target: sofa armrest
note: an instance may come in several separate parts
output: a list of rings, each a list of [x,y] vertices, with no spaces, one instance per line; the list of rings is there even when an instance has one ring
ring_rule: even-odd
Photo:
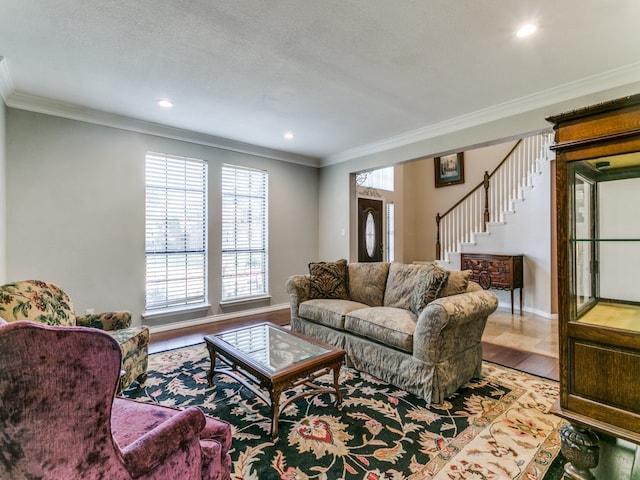
[[[166,461],[177,452],[184,452],[187,445],[197,443],[194,447],[199,448],[200,432],[204,429],[206,420],[202,411],[196,407],[189,407],[157,426],[129,445],[122,450],[126,468],[131,474],[134,479],[151,471]]]
[[[113,312],[106,312],[94,314],[80,315],[76,315],[76,325],[101,329],[107,331],[129,328],[131,325],[131,314],[127,311],[117,311]]]
[[[498,305],[498,299],[494,292],[486,290],[479,290],[437,299],[426,306],[419,316],[414,334],[413,356],[431,364],[438,363],[464,350],[480,343],[488,316],[496,310]]]
[[[469,292],[476,291],[480,291],[484,289],[476,282],[470,280],[467,287],[467,293]]]
[[[298,317],[298,312],[299,304],[309,299],[309,286],[310,282],[308,273],[303,275],[295,275],[288,278],[285,285],[287,294],[288,292],[292,317]]]

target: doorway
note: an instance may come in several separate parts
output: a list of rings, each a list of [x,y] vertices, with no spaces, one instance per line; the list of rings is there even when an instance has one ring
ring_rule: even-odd
[[[358,262],[382,262],[384,249],[383,242],[383,214],[383,201],[369,198],[358,198]]]

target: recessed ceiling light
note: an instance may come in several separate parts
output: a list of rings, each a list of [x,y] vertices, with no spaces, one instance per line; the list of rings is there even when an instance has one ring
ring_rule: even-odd
[[[172,101],[167,99],[161,99],[157,100],[157,105],[163,108],[170,108],[174,105]]]
[[[287,132],[282,136],[287,140],[292,140],[294,139],[294,135],[293,132]]]
[[[521,27],[520,28],[517,32],[517,36],[520,37],[526,37],[532,35],[537,29],[537,25],[530,23],[531,24],[526,24]]]

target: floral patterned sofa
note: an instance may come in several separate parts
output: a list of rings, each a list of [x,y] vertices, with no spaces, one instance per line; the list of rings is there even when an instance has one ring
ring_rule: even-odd
[[[421,265],[379,262],[375,263],[352,263],[343,260],[336,262],[318,262],[309,264],[309,274],[292,276],[285,282],[290,301],[292,330],[345,349],[347,353],[347,365],[370,374],[423,398],[428,402],[440,403],[471,379],[480,375],[482,362],[481,338],[489,315],[497,309],[498,301],[496,295],[469,280],[472,271],[453,271],[445,270],[434,264]]]
[[[122,351],[122,366],[121,389],[125,388],[135,381],[142,383],[146,380],[148,360],[149,328],[145,326],[131,326],[131,314],[126,311],[109,312],[86,315],[76,315],[71,301],[67,293],[53,283],[37,280],[27,280],[10,283],[0,286],[0,316],[9,322],[20,320],[29,320],[48,325],[93,327],[106,331],[118,341]]]

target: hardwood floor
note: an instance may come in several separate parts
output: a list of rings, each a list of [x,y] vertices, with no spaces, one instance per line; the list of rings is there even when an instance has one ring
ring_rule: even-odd
[[[499,309],[489,317],[483,336],[483,359],[557,381],[559,380],[558,342],[557,319],[549,319],[526,313],[521,314],[512,314],[506,309]]]
[[[489,317],[483,337],[483,358],[488,361],[554,380],[559,379],[557,327],[557,320],[552,320],[525,313],[512,315],[509,310],[499,310]],[[149,353],[178,348],[201,343],[205,335],[216,333],[226,328],[267,321],[282,325],[289,324],[289,309],[285,309],[265,314],[244,317],[164,332],[153,333],[150,338]]]
[[[233,319],[216,322],[164,332],[152,333],[150,337],[149,352],[151,354],[161,351],[184,347],[204,342],[203,336],[217,333],[225,329],[267,321],[279,325],[287,325],[290,321],[290,313],[289,309],[284,309],[264,314],[240,317]]]

